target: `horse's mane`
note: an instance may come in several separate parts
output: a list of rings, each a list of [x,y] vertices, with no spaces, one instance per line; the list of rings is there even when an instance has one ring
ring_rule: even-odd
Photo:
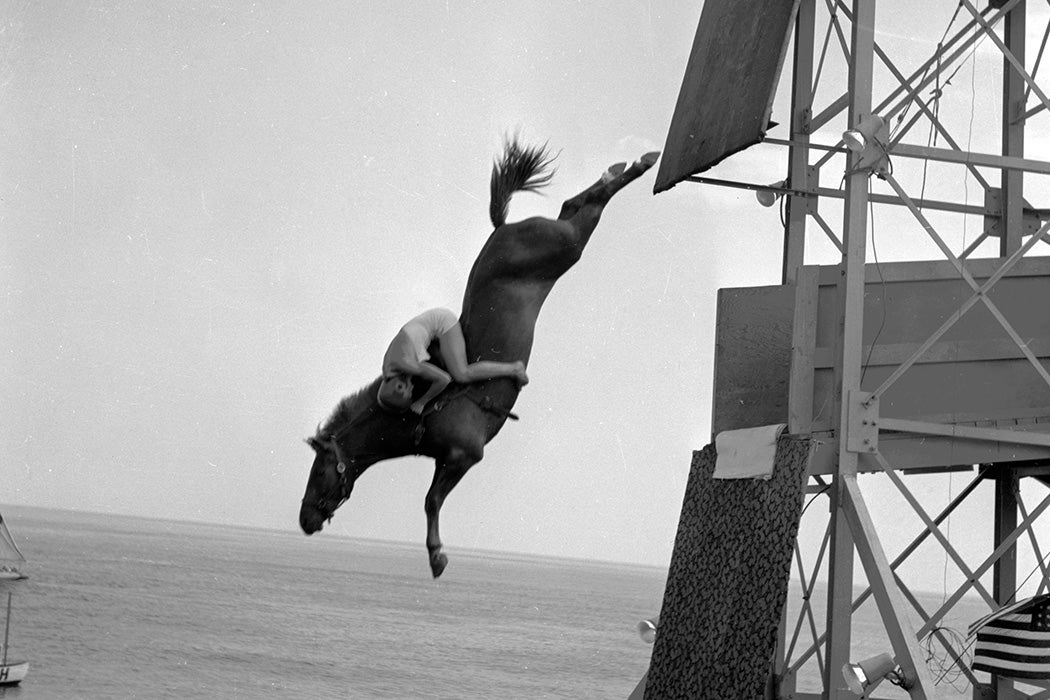
[[[337,433],[363,411],[377,403],[376,395],[382,378],[380,377],[356,392],[341,399],[333,410],[331,414],[317,430],[317,437],[331,436]]]

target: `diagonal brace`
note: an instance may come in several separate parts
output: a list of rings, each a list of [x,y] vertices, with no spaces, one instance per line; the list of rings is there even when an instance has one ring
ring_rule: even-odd
[[[927,698],[926,691],[933,689],[933,682],[918,645],[911,622],[904,613],[905,607],[900,591],[895,582],[894,576],[880,542],[855,476],[846,474],[840,477],[842,493],[841,506],[849,523],[857,551],[873,590],[879,610],[894,651],[895,660],[901,667],[907,677],[915,681],[909,692],[912,698]]]

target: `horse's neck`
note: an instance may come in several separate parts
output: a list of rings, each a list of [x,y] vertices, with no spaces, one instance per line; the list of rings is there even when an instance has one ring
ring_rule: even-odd
[[[347,431],[340,441],[341,448],[346,452],[347,456],[363,469],[379,461],[415,454],[416,450],[414,434],[418,419],[414,413],[392,414],[385,411],[376,403],[365,409],[367,413]]]

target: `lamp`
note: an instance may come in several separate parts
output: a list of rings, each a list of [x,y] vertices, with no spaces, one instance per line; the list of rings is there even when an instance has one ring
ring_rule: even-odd
[[[645,619],[639,622],[637,626],[637,630],[640,637],[643,641],[650,644],[654,643],[657,629],[659,622],[659,618],[658,616],[651,619]]]
[[[850,150],[860,154],[870,146],[872,141],[888,135],[887,124],[884,118],[876,114],[869,114],[861,120],[855,128],[845,131],[842,136],[843,141]]]
[[[756,197],[759,203],[764,207],[771,207],[784,193],[775,191],[786,186],[786,180],[780,180],[769,185],[765,188],[758,189],[756,192]]]
[[[849,689],[857,695],[862,695],[871,687],[885,678],[895,685],[907,689],[912,685],[891,655],[886,652],[857,663],[849,662],[842,667],[842,672]]]

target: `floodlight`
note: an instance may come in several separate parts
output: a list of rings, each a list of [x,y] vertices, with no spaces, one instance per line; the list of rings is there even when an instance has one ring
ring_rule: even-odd
[[[850,150],[857,153],[863,152],[886,128],[887,124],[884,118],[876,114],[870,114],[865,117],[855,128],[845,131],[842,136],[843,141]]]
[[[769,185],[765,188],[758,189],[756,192],[756,197],[759,203],[764,207],[771,207],[784,193],[775,191],[786,186],[786,180],[780,180]]]
[[[659,617],[655,617],[651,619],[645,619],[639,622],[637,626],[637,630],[639,635],[643,641],[650,644],[654,643],[657,629],[659,622]]]
[[[857,663],[849,662],[842,667],[842,672],[848,687],[852,692],[858,695],[863,695],[869,688],[885,678],[896,685],[907,688],[904,675],[891,655],[886,652]]]

